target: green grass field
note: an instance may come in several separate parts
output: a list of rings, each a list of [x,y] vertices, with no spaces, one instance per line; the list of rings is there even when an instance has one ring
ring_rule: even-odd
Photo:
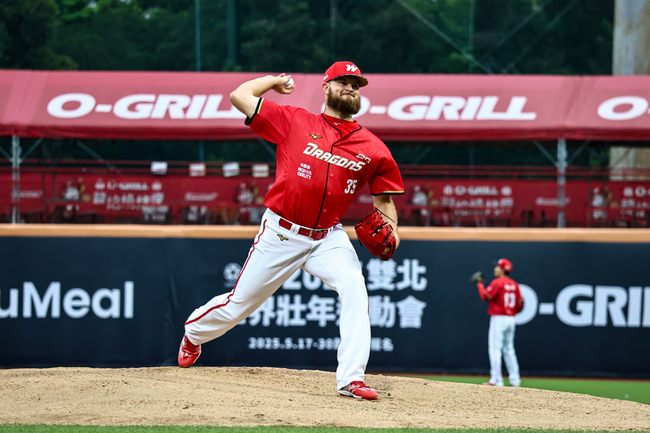
[[[353,429],[322,427],[256,427],[252,428],[236,427],[180,427],[176,426],[122,427],[23,425],[14,426],[0,425],[0,433],[184,433],[340,433],[348,431],[356,433],[422,433],[427,432],[438,433],[543,433],[568,432],[557,430],[475,429]],[[616,380],[602,379],[524,378],[522,380],[522,387],[584,394],[607,398],[632,401],[650,404],[650,381]],[[479,384],[486,382],[488,378],[484,376],[456,376],[430,375],[426,376],[408,375],[431,380]],[[580,433],[593,433],[590,431],[581,429]],[[650,419],[647,427],[650,431]]]
[[[522,380],[522,387],[564,392],[568,392],[591,395],[595,396],[650,404],[650,380],[637,380],[589,379],[547,378],[528,378],[524,377]],[[413,376],[427,379],[454,382],[480,384],[488,381],[489,377],[485,376],[462,376],[428,375],[426,376]],[[506,385],[509,383],[506,378]]]

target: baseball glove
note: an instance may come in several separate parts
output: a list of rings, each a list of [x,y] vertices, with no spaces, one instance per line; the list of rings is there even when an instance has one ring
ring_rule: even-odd
[[[392,256],[396,248],[396,239],[391,225],[384,221],[380,211],[375,207],[362,221],[355,225],[355,230],[357,234],[359,241],[369,250],[372,255],[379,257],[383,260],[389,260]]]
[[[469,280],[470,282],[475,284],[483,281],[483,273],[480,271],[478,271],[471,275],[470,279]]]

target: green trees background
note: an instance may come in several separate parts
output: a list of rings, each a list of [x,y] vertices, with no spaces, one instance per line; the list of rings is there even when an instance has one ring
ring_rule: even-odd
[[[184,71],[210,71],[235,71],[321,73],[335,60],[352,60],[366,73],[441,73],[610,75],[612,70],[613,0],[282,0],[275,1],[245,0],[0,0],[0,69]],[[106,159],[132,159],[223,160],[235,157],[242,160],[270,160],[273,155],[256,142],[234,146],[248,153],[240,155],[228,149],[228,143],[146,143],[117,146],[98,140],[87,144]],[[389,143],[398,161],[425,163],[531,163],[546,164],[550,163],[529,143],[520,146],[531,151],[496,150],[481,143],[467,143],[463,146],[436,143],[435,149],[425,150],[432,143]],[[42,146],[39,157],[84,157],[84,153],[73,142],[60,140]],[[576,159],[576,163],[591,164],[598,160],[591,151]],[[200,10],[198,26],[196,20],[197,2]]]
[[[272,2],[257,0],[202,0],[199,5],[201,69],[208,71],[281,71],[320,73],[336,59],[353,59],[367,73],[434,73],[611,74],[614,0],[281,0]],[[188,71],[196,69],[195,0],[1,0],[0,5],[0,67],[30,69],[127,70],[149,70]],[[458,48],[475,57],[485,70],[470,61]],[[235,47],[234,53],[228,51],[229,43]]]

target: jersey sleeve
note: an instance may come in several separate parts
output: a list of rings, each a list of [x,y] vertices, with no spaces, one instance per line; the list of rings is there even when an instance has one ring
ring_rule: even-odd
[[[516,302],[518,303],[523,302],[523,296],[522,296],[520,287],[518,283],[516,283]]]
[[[516,301],[515,314],[519,313],[523,308],[523,306],[524,300],[519,286],[517,283],[516,297],[517,295]]]
[[[489,299],[489,295],[483,283],[482,282],[477,284],[478,291],[479,295],[484,301],[488,301]]]
[[[498,294],[499,293],[502,286],[501,281],[497,279],[494,279],[486,289],[490,297],[490,298],[494,299]]]
[[[370,191],[372,195],[393,194],[404,194],[404,186],[400,171],[398,166],[387,148],[385,148],[386,155],[382,157],[376,172],[369,180]]]
[[[296,110],[295,107],[286,106],[282,106],[272,101],[262,98],[260,98],[254,114],[250,119],[246,119],[246,124],[263,138],[273,143],[278,144],[282,143],[285,139],[289,132],[294,114]]]

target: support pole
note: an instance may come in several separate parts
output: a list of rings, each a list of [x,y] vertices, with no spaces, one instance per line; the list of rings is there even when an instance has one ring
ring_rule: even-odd
[[[475,14],[475,0],[470,0],[469,21],[469,32],[468,39],[469,43],[468,50],[469,53],[473,58],[474,54],[474,36]],[[470,62],[468,62],[468,73],[473,73],[473,64]]]
[[[196,70],[201,72],[201,48],[200,15],[200,0],[195,0],[195,48],[196,66]]]
[[[566,174],[567,158],[566,139],[558,139],[557,156],[557,204],[558,208],[557,227],[560,228],[565,228],[566,226],[565,206],[566,200]]]
[[[200,72],[202,67],[201,64],[201,59],[200,18],[200,0],[195,0],[195,42],[196,64],[196,71]],[[203,140],[199,140],[199,161],[204,162],[204,145]],[[231,59],[230,54],[231,45],[230,38],[230,33],[229,34],[228,45],[228,49],[229,59]],[[228,28],[230,32],[230,21]],[[230,9],[229,11],[229,19],[230,17]],[[230,2],[229,5],[230,8]],[[234,68],[234,62],[233,65]]]
[[[330,50],[331,62],[333,63],[337,61],[336,52],[336,22],[337,8],[337,4],[336,0],[330,0]]]
[[[20,163],[20,156],[21,150],[19,137],[14,135],[12,138],[12,156],[11,154],[12,168],[12,224],[16,224],[20,222],[20,169],[19,171]]]
[[[237,0],[228,0],[227,18],[227,56],[230,70],[235,70],[238,61],[237,56],[238,39],[237,22]]]

